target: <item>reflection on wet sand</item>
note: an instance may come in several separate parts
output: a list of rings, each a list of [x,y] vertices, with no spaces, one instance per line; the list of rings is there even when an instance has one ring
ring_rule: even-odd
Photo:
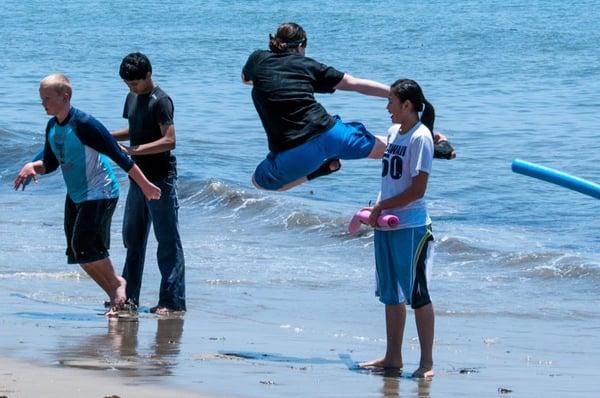
[[[69,340],[60,342],[56,354],[58,358],[58,363],[63,366],[99,370],[117,371],[121,376],[139,378],[172,375],[172,370],[177,364],[180,351],[180,343],[183,331],[184,318],[179,317],[170,318],[156,318],[157,326],[154,338],[147,347],[140,346],[138,335],[141,322],[129,320],[108,321],[108,326],[103,333],[80,338],[68,337]]]
[[[413,379],[402,376],[402,371],[395,369],[385,369],[381,371],[383,381],[383,386],[381,390],[382,396],[386,398],[391,397],[398,397],[400,396],[405,397],[426,398],[430,398],[430,389],[432,380],[424,379]],[[403,392],[401,395],[401,387],[404,387]],[[408,386],[412,387],[410,389],[406,388]]]
[[[338,355],[341,362],[345,364],[351,371],[362,374],[381,376],[383,381],[383,385],[380,391],[383,397],[396,397],[400,396],[404,397],[429,398],[432,379],[416,379],[411,377],[411,373],[407,373],[397,368],[383,368],[361,367],[358,362],[354,361],[348,353],[342,353]],[[404,387],[404,391],[401,396],[401,387]],[[411,387],[409,390],[407,386]]]
[[[157,329],[155,339],[155,345],[154,350],[156,355],[156,359],[174,359],[180,354],[180,341],[182,336],[184,320],[183,317],[176,317],[172,318],[157,318]]]

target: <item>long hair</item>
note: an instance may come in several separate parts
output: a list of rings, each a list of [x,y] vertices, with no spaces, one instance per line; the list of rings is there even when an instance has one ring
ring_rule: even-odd
[[[269,34],[269,49],[275,53],[283,53],[297,49],[300,45],[306,47],[307,41],[307,37],[303,28],[299,25],[293,22],[286,23],[283,23],[278,26],[275,36]]]
[[[392,84],[391,88],[391,92],[399,98],[403,102],[408,100],[413,104],[413,109],[417,112],[422,112],[420,119],[423,124],[428,127],[433,135],[433,128],[435,120],[435,110],[431,103],[427,101],[420,86],[414,80],[408,79],[399,79]]]

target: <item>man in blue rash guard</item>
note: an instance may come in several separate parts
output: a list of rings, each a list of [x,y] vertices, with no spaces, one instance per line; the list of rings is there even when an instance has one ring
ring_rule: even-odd
[[[37,181],[37,175],[50,173],[60,167],[67,187],[64,222],[67,245],[68,264],[79,263],[84,270],[109,296],[111,308],[107,313],[109,317],[114,316],[127,300],[125,279],[115,273],[108,251],[110,240],[110,228],[112,216],[119,196],[119,185],[108,159],[112,159],[135,181],[148,199],[159,199],[161,194],[160,189],[148,181],[139,168],[119,147],[116,141],[102,124],[91,116],[71,106],[70,102],[72,93],[71,84],[67,77],[61,74],[53,74],[46,77],[41,81],[39,91],[42,104],[48,115],[54,116],[49,120],[46,129],[46,136],[42,159],[25,164],[15,179],[14,188],[25,187],[26,182],[30,177]]]

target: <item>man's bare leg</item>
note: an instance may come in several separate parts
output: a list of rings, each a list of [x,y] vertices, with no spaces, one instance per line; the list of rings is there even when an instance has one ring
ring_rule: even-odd
[[[385,357],[359,364],[360,367],[393,368],[402,369],[403,365],[401,349],[402,345],[406,318],[406,312],[405,303],[394,305],[385,305],[386,323],[387,345]]]
[[[420,344],[421,356],[419,368],[413,373],[413,377],[418,378],[429,378],[434,376],[433,365],[432,352],[434,337],[434,311],[431,303],[423,307],[415,309],[415,317],[418,335]]]
[[[104,259],[80,265],[89,276],[106,292],[110,299],[111,305],[115,306],[125,303],[126,299],[125,289],[126,287],[126,283],[125,279],[115,273],[112,263],[109,258]]]

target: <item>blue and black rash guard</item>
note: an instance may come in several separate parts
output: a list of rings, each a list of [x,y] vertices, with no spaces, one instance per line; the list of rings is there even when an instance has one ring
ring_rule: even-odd
[[[94,200],[118,198],[119,194],[119,187],[118,180],[113,171],[107,156],[127,172],[133,167],[134,162],[120,148],[112,135],[101,123],[91,116],[75,108],[71,108],[69,114],[63,123],[58,123],[57,118],[52,118],[47,125],[43,161],[47,173],[54,172],[60,165],[68,194],[75,203]]]

